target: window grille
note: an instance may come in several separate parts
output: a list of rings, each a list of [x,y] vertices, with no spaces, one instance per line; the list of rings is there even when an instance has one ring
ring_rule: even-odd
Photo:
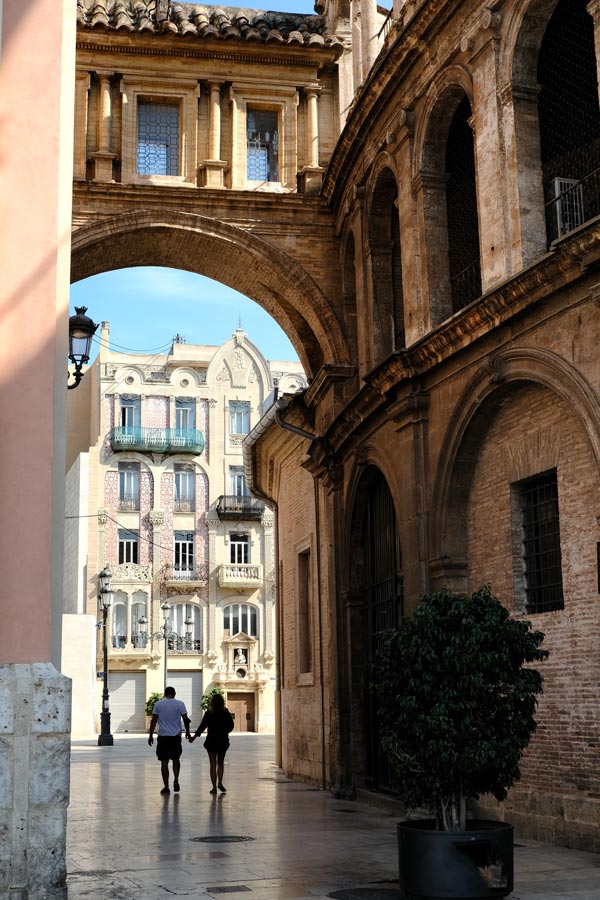
[[[537,74],[540,87],[538,101],[541,157],[546,203],[547,237],[549,244],[600,213],[600,118],[593,20],[587,10],[587,0],[560,0],[548,23],[540,49]]]
[[[279,180],[278,167],[278,115],[276,111],[248,109],[247,114],[247,179],[253,181],[274,182]]]
[[[179,108],[177,104],[167,103],[158,103],[140,100],[138,104],[138,173],[144,175],[158,174],[163,175],[179,175]]]
[[[562,577],[557,480],[556,471],[552,470],[522,481],[518,485],[521,507],[526,606],[528,613],[538,613],[564,608]]]

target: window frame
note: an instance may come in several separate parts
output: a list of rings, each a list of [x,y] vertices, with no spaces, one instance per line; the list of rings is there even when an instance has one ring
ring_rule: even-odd
[[[515,603],[518,609],[527,615],[543,614],[564,609],[564,594],[561,545],[558,476],[556,468],[550,468],[511,484],[511,506],[513,526],[513,572]],[[552,599],[543,599],[544,592],[554,594]],[[546,496],[536,500],[534,494],[544,492]],[[554,563],[543,565],[543,559],[549,557]],[[549,506],[556,507],[549,515]]]
[[[139,529],[124,529],[118,529],[118,557],[119,565],[127,565],[129,564],[140,565],[140,534]],[[128,556],[133,557],[128,559]]]
[[[121,81],[121,91],[123,96],[122,179],[123,183],[156,184],[164,184],[172,186],[196,186],[196,179],[198,163],[197,140],[197,110],[200,88],[198,81],[163,78],[134,77],[126,76]],[[141,174],[137,173],[138,147],[138,102],[148,102],[177,104],[179,111],[179,122],[178,175]]]
[[[173,553],[173,571],[182,573],[185,572],[192,574],[195,570],[195,534],[193,530],[174,530]],[[179,556],[179,562],[177,561]]]
[[[140,491],[141,469],[139,462],[131,461],[120,461],[118,464],[118,492],[119,510],[126,510],[139,511],[140,507]],[[126,483],[131,480],[133,484],[128,491]]]
[[[250,418],[251,406],[250,401],[236,399],[229,401],[228,409],[229,417],[229,434],[235,436],[247,435],[250,431]],[[241,423],[241,429],[236,426]]]
[[[250,565],[250,536],[248,533],[236,532],[229,533],[229,565]],[[233,558],[239,556],[247,558]]]
[[[223,633],[229,631],[229,637],[233,637],[237,634],[244,633],[251,637],[259,639],[259,608],[253,604],[249,603],[227,603],[222,608],[222,623]],[[238,609],[237,615],[238,627],[235,632],[231,626],[232,622],[236,620],[236,614],[232,611]],[[243,626],[244,615],[246,616],[246,620],[249,630],[244,631]],[[226,627],[226,618],[229,618],[229,628]],[[254,624],[254,634],[253,631],[253,622]],[[245,614],[242,611],[246,610]]]

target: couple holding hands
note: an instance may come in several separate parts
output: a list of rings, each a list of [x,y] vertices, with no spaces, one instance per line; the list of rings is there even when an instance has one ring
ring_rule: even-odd
[[[191,743],[206,730],[207,734],[204,744],[210,761],[211,794],[217,794],[217,788],[223,793],[227,792],[223,782],[224,762],[229,743],[229,733],[233,730],[234,722],[221,694],[214,693],[200,724],[194,734],[190,734],[190,720],[184,703],[176,698],[176,690],[172,687],[165,687],[163,698],[155,703],[149,729],[148,744],[153,745],[154,731],[158,723],[158,732],[156,754],[161,764],[161,772],[164,786],[160,793],[169,796],[169,759],[173,768],[173,789],[176,793],[180,791],[179,778],[182,748],[181,733],[181,721],[183,723],[187,740]]]

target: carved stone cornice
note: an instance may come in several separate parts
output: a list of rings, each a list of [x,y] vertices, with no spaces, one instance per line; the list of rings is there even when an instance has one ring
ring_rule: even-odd
[[[164,524],[165,516],[163,511],[153,510],[148,513],[148,520],[151,525],[155,528],[161,528]]]

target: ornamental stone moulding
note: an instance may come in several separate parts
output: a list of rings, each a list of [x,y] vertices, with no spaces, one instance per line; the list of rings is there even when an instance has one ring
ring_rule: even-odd
[[[147,564],[143,565],[131,563],[127,563],[113,567],[112,572],[113,582],[148,582],[152,580],[151,564]]]
[[[159,527],[164,525],[165,516],[163,511],[150,511],[148,514],[148,520],[150,524],[154,527]]]

